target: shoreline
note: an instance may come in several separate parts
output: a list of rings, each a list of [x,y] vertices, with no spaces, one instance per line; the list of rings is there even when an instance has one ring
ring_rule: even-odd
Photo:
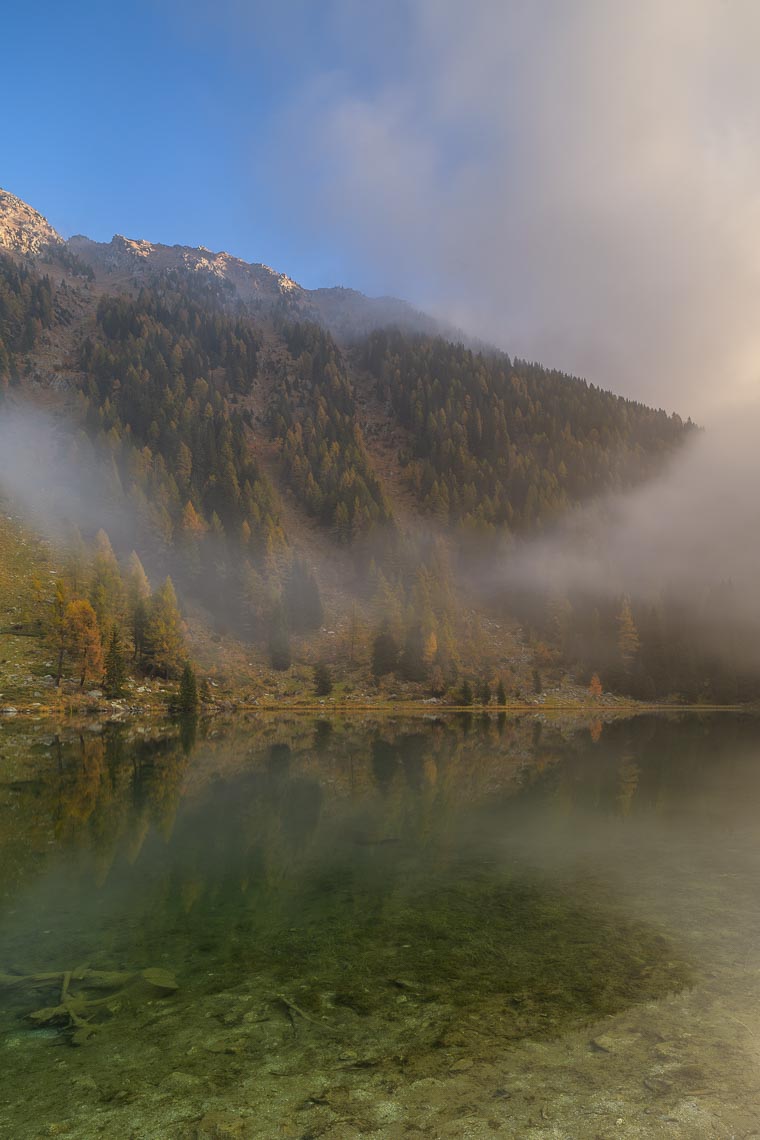
[[[388,715],[456,715],[489,716],[553,713],[592,716],[596,719],[618,715],[629,716],[653,713],[734,713],[753,714],[759,712],[756,704],[713,704],[619,701],[612,703],[584,704],[577,702],[516,702],[503,705],[457,705],[415,700],[402,701],[353,702],[275,701],[254,702],[231,699],[222,703],[200,706],[195,715],[200,718],[257,713],[265,714],[340,715],[365,715],[373,713]],[[110,703],[95,707],[91,705],[86,709],[61,708],[54,705],[12,706],[0,709],[0,725],[51,720],[67,723],[78,722],[135,723],[156,717],[178,721],[183,718],[162,702],[124,710]]]

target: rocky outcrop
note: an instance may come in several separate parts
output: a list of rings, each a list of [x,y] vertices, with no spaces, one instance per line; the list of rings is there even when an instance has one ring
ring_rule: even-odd
[[[246,301],[257,299],[274,300],[287,296],[298,299],[306,297],[306,291],[290,278],[260,263],[248,263],[225,252],[215,253],[205,247],[171,246],[115,235],[110,243],[98,243],[78,234],[67,243],[72,252],[97,269],[107,272],[145,278],[173,270],[208,276],[233,286],[239,299]]]
[[[28,255],[40,255],[52,246],[60,246],[64,241],[42,215],[22,200],[7,191],[0,189],[0,250],[6,250],[13,253]]]

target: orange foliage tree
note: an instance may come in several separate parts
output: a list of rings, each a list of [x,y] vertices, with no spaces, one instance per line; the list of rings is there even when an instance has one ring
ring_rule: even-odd
[[[86,680],[102,675],[104,664],[101,636],[97,616],[90,602],[84,599],[76,599],[68,604],[65,611],[65,630],[67,651],[75,664],[80,677],[80,687],[84,687]]]

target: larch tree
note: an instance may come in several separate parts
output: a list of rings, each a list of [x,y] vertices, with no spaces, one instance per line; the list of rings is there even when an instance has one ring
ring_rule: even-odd
[[[98,619],[99,627],[104,630],[110,629],[112,625],[122,619],[125,605],[125,594],[119,565],[107,534],[101,529],[97,534],[89,592],[89,599]]]
[[[65,613],[65,625],[66,651],[73,661],[80,680],[80,688],[84,687],[86,681],[102,675],[104,666],[102,643],[97,616],[91,603],[85,599],[76,599],[67,605]]]
[[[55,584],[54,593],[48,626],[51,638],[57,658],[56,675],[56,686],[60,687],[63,674],[63,669],[67,646],[67,634],[66,613],[69,602],[69,594],[66,585],[63,581],[59,580]]]
[[[177,671],[184,654],[184,633],[175,590],[171,578],[167,577],[164,583],[151,598],[148,607],[144,652],[150,663],[151,669],[166,676],[170,676]]]
[[[137,553],[133,551],[130,556],[127,564],[126,579],[127,606],[128,618],[134,646],[134,656],[137,660],[143,655],[148,617],[148,604],[151,594],[151,588],[146,573]]]

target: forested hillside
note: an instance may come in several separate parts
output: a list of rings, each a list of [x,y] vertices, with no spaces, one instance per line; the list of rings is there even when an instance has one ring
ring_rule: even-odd
[[[125,239],[117,268],[111,248],[80,241],[73,252],[64,242],[32,255],[0,254],[0,372],[7,408],[35,405],[41,391],[57,416],[58,445],[89,481],[104,486],[131,522],[108,544],[109,514],[70,525],[68,543],[91,568],[65,589],[92,605],[104,654],[115,629],[127,661],[138,670],[178,674],[183,656],[179,648],[160,661],[134,622],[134,573],[143,564],[149,596],[158,595],[168,574],[191,627],[238,641],[255,669],[286,677],[310,667],[323,694],[405,686],[417,694],[458,700],[537,699],[570,683],[642,696],[744,694],[749,686],[694,648],[680,655],[667,638],[674,621],[663,599],[547,597],[537,592],[478,592],[479,563],[502,556],[506,544],[542,532],[572,508],[654,478],[695,429],[690,422],[617,396],[571,376],[409,328],[371,328],[371,303],[361,306],[363,327],[342,339],[312,318],[315,307],[293,283],[255,266],[259,291],[251,301],[215,266],[166,264],[173,251],[162,246],[159,268],[126,274],[136,255]],[[99,603],[96,567],[110,564],[112,603]]]
[[[479,354],[441,339],[384,330],[371,333],[363,347],[363,361],[376,381],[379,394],[409,433],[409,446],[399,457],[422,508],[440,522],[496,532],[507,527],[524,533],[590,497],[631,487],[656,473],[665,457],[682,441],[689,428],[677,417],[613,395],[581,380],[498,354]]]
[[[0,255],[0,385],[7,387],[10,379],[17,377],[18,366],[17,357],[33,348],[42,329],[49,328],[53,321],[53,291],[49,277],[41,275],[15,263],[9,256]]]

